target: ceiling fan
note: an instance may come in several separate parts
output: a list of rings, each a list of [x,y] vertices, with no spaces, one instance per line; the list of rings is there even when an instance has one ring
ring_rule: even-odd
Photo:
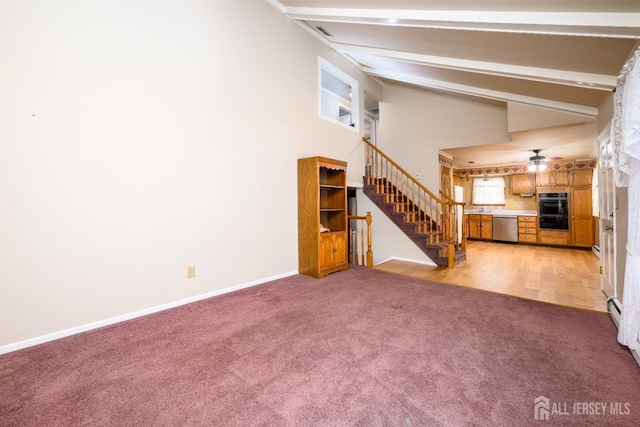
[[[529,158],[530,162],[529,161],[528,171],[532,172],[543,171],[547,169],[547,165],[546,164],[549,160],[544,156],[540,155],[541,149],[535,149],[531,151],[533,151],[535,155]]]

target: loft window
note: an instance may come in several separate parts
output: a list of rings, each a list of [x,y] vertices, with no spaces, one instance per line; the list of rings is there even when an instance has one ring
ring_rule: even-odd
[[[358,82],[343,72],[321,58],[318,58],[319,98],[319,116],[344,126],[350,127],[355,130],[359,130],[359,89]]]

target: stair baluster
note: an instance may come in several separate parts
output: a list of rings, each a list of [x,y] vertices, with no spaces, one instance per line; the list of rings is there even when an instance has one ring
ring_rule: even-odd
[[[349,263],[373,267],[372,236],[371,228],[372,220],[371,212],[367,212],[367,216],[348,216],[350,229],[349,234]],[[366,238],[367,250],[365,251],[365,226],[366,224]]]
[[[451,268],[465,258],[466,238],[466,226],[460,234],[455,224],[464,218],[464,203],[456,202],[446,195],[436,196],[368,140],[363,137],[365,152],[365,185],[364,192],[437,264]],[[458,212],[457,206],[462,206],[462,217]]]

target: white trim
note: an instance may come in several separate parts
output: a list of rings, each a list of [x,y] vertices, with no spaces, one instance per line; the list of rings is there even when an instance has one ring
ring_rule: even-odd
[[[382,264],[386,262],[395,260],[399,261],[415,263],[430,266],[437,267],[437,265],[433,261],[429,261],[419,260],[407,258],[391,256],[391,257],[386,258],[386,259],[375,264],[375,266]]]
[[[384,9],[312,8],[308,7],[285,7],[283,12],[295,20],[318,21],[426,28],[434,28],[515,33],[627,38],[640,38],[640,13],[600,12],[581,12],[489,11],[434,10]]]
[[[90,323],[56,332],[14,343],[6,345],[0,347],[0,355],[15,351],[62,338],[129,320],[195,302],[228,293],[265,283],[298,274],[297,270],[277,275],[230,287],[187,298],[134,312]]]
[[[275,0],[266,0],[267,2],[268,3],[275,7],[278,11],[282,13],[286,13],[286,9],[279,1]]]
[[[602,168],[602,159],[608,156],[603,156],[603,150],[607,142],[611,143],[611,122],[610,120],[599,134],[596,141],[596,145],[598,157],[598,174],[597,178],[598,204],[598,216],[595,218],[598,222],[599,227],[598,236],[600,244],[608,242],[604,237],[606,233],[605,221],[609,221],[605,216],[604,209],[607,205],[611,204],[615,210],[617,196],[614,194],[607,195],[605,185],[607,181],[603,178],[607,169]],[[598,256],[601,273],[599,277],[599,286],[601,291],[609,298],[614,297],[613,302],[615,302],[619,311],[622,305],[618,299],[618,276],[617,267],[618,239],[616,232],[612,231],[613,246],[606,251],[609,253],[604,253],[600,247]],[[614,230],[617,230],[617,214],[610,219]],[[613,266],[608,268],[606,256],[611,256],[613,259]],[[610,180],[614,179],[614,171],[610,170]],[[612,283],[608,283],[608,279],[607,275],[611,277]],[[612,271],[604,271],[611,267]],[[615,325],[618,326],[618,320]]]
[[[349,129],[354,132],[359,133],[359,129],[355,129],[355,126],[350,126],[337,120],[335,120],[324,115],[320,114],[319,113],[319,118],[342,127],[346,129]]]
[[[599,108],[557,101],[510,93],[470,86],[457,84],[444,81],[413,76],[401,73],[384,72],[366,67],[362,69],[367,73],[379,76],[391,80],[412,84],[423,87],[454,92],[467,95],[507,102],[513,102],[528,105],[546,108],[559,111],[582,115],[592,118],[597,117]]]
[[[362,189],[364,186],[365,185],[361,182],[347,182],[347,188],[351,188]]]
[[[345,104],[347,104],[351,103],[351,100],[345,99],[345,98],[334,93],[327,89],[321,87],[321,91],[328,94],[332,95],[337,99],[341,101],[339,104],[342,107],[349,110],[352,108],[349,106]]]
[[[278,9],[284,8],[284,13],[319,40],[339,53],[376,81],[383,82],[387,79],[424,87],[506,102],[512,102],[585,116],[591,119],[597,117],[598,108],[497,91],[397,73],[372,69],[361,64],[349,55],[349,51],[376,54],[408,62],[425,63],[431,66],[525,79],[556,84],[562,84],[594,90],[611,90],[615,85],[613,76],[542,68],[517,66],[484,62],[389,51],[379,49],[332,42],[315,30],[311,21],[324,21],[378,25],[521,33],[613,37],[640,39],[640,13],[578,12],[541,12],[457,11],[377,9],[312,8],[283,6],[274,0],[267,0],[279,4]]]
[[[535,67],[455,58],[430,55],[379,48],[353,45],[349,44],[330,42],[329,45],[335,50],[345,55],[353,54],[377,56],[403,62],[426,66],[459,71],[472,72],[488,75],[521,79],[554,84],[560,84],[597,90],[610,91],[617,86],[617,76]]]

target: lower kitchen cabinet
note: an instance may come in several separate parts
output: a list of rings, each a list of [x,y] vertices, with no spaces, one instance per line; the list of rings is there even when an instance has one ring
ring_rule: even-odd
[[[589,218],[587,219],[572,219],[571,223],[572,225],[572,246],[581,247],[592,247],[594,242],[593,218]]]
[[[468,222],[469,238],[474,239],[489,240],[493,239],[493,215],[468,214]]]
[[[481,215],[481,234],[480,232],[481,239],[489,240],[493,240],[493,216],[489,215]]]
[[[479,239],[480,237],[480,220],[479,215],[468,215],[468,238],[475,239]]]
[[[538,240],[537,235],[537,217],[533,216],[518,216],[518,241],[526,243],[537,243]]]
[[[591,211],[591,188],[572,188],[571,193],[571,203],[569,223],[569,230],[538,229],[538,216],[522,215],[517,216],[518,232],[517,242],[522,243],[588,248],[593,245],[594,239],[593,217]],[[467,214],[468,238],[478,240],[493,240],[493,216],[486,214]]]
[[[539,243],[544,244],[565,246],[569,245],[569,231],[561,230],[539,230]]]

